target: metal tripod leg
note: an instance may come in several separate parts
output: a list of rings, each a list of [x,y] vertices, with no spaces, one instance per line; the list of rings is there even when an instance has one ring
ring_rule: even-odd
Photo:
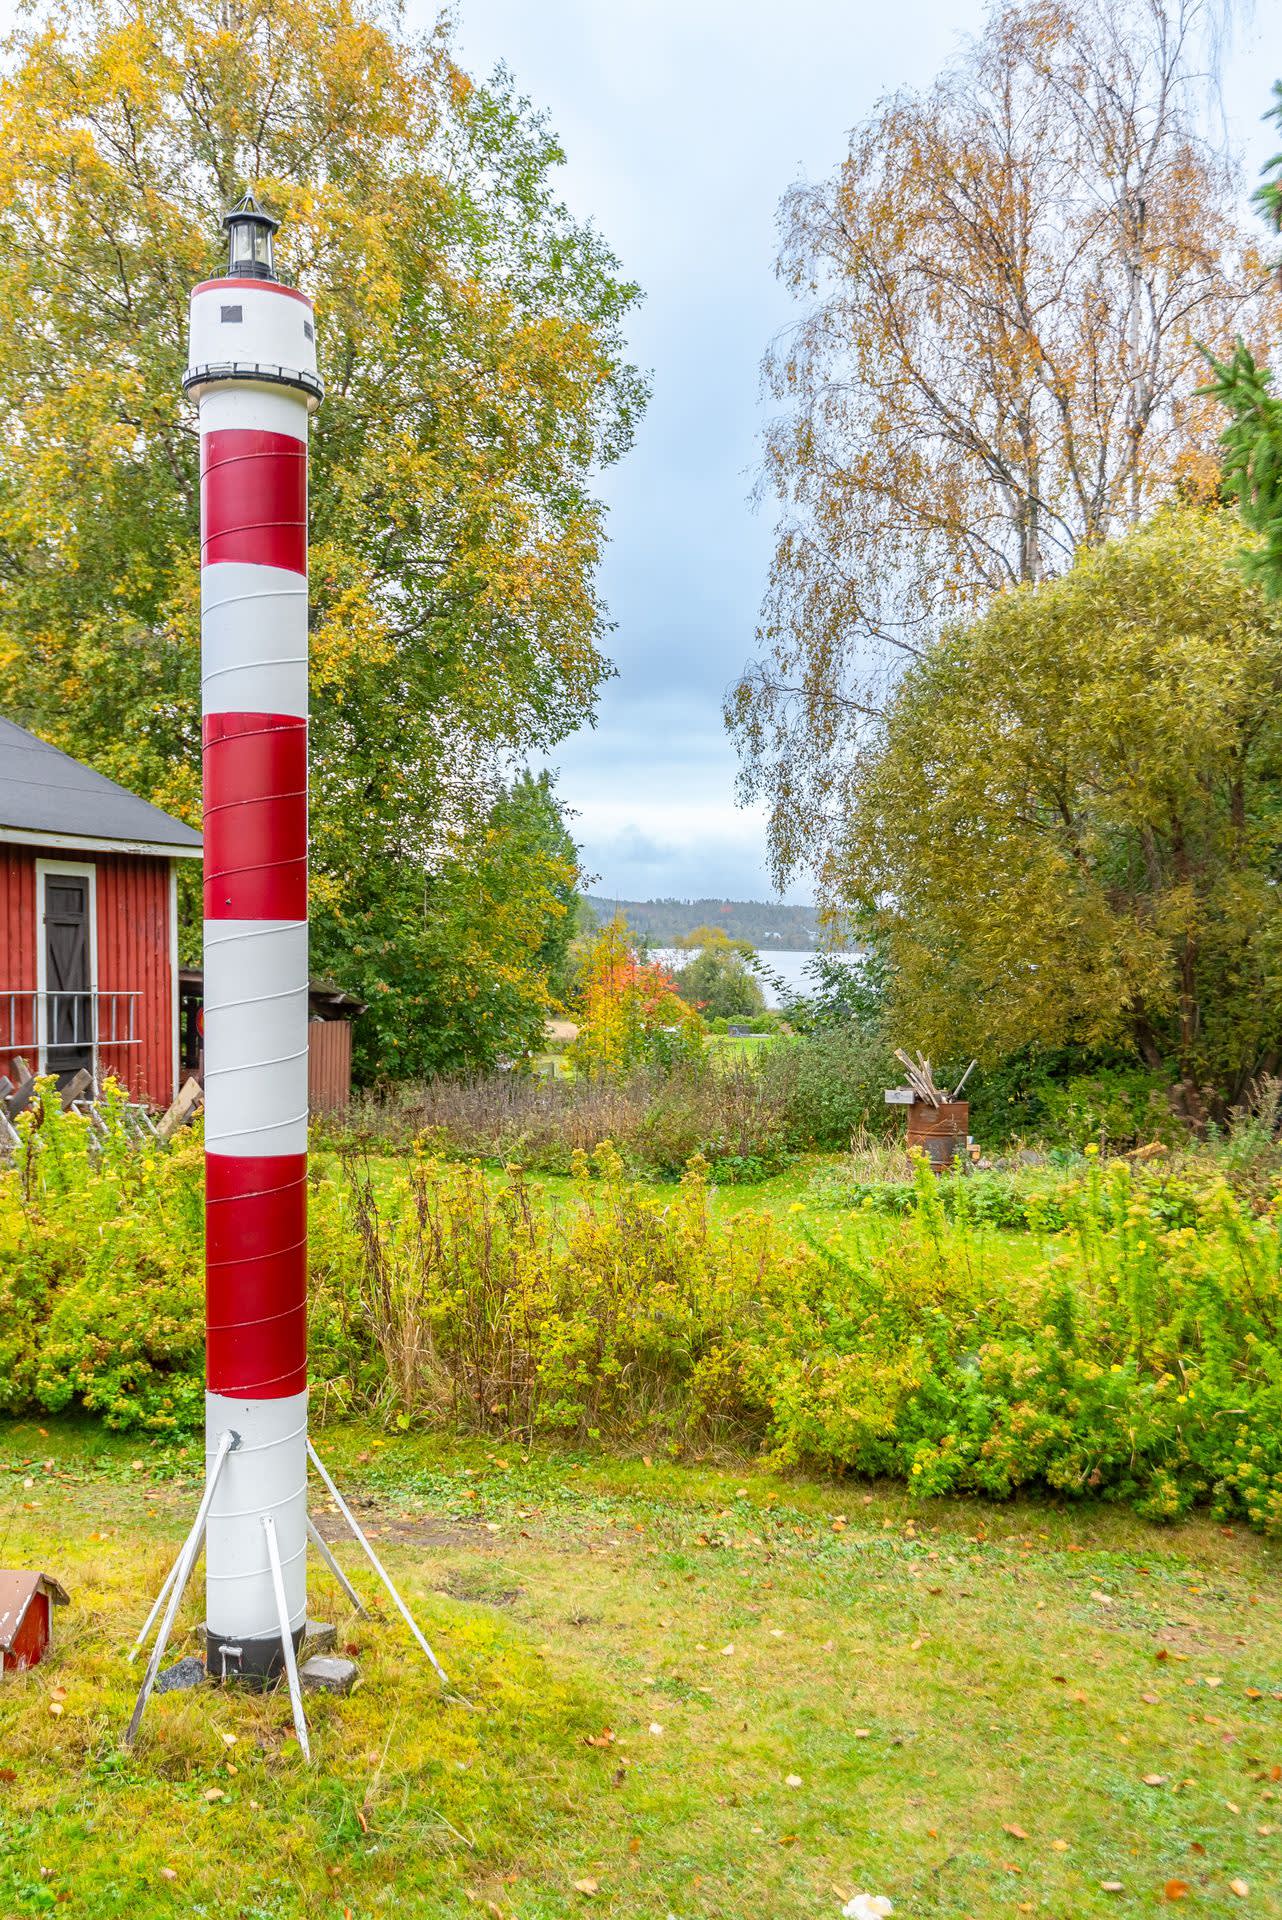
[[[269,1513],[262,1516],[275,1595],[295,1729],[304,1760],[309,1764],[311,1759],[308,1732],[304,1712],[280,1557],[273,1516]]]
[[[308,1535],[324,1562],[347,1596],[356,1612],[365,1619],[369,1616],[355,1589],[344,1573],[335,1556],[309,1515],[306,1522]]]
[[[146,1703],[152,1689],[177,1611],[186,1587],[204,1531],[216,1486],[227,1456],[239,1443],[239,1436],[229,1430],[221,1434],[216,1456],[210,1469],[195,1521],[174,1569],[167,1606],[123,1742],[127,1749],[132,1747]]]
[[[309,1437],[307,1444],[308,1454],[322,1481],[402,1616],[442,1682],[448,1686],[448,1678],[374,1550],[318,1456]]]
[[[179,1554],[172,1564],[158,1593],[133,1647],[127,1657],[128,1661],[131,1665],[141,1650],[170,1590],[191,1537],[190,1532]]]

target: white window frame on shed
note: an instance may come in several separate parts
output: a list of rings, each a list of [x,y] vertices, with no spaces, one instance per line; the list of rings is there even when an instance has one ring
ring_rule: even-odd
[[[47,875],[65,875],[89,880],[87,900],[90,1014],[93,1032],[92,1055],[93,1088],[96,1094],[99,1083],[98,1012],[98,968],[96,864],[71,860],[37,859],[35,864],[37,936],[37,1050],[39,1074],[50,1072],[47,1061],[48,1005],[48,944],[45,925],[45,881]]]

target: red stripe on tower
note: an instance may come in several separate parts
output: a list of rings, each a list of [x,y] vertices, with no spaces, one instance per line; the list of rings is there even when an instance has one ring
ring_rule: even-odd
[[[201,436],[202,565],[224,562],[247,562],[306,574],[307,564],[307,444],[288,434],[251,428],[223,428]]]
[[[207,1385],[224,1396],[277,1397],[304,1391],[306,1380],[307,1197],[305,1155],[241,1156],[210,1154],[206,1163],[206,1237]]]
[[[307,724],[301,717],[269,714],[207,714],[204,721],[205,917],[211,920],[305,920],[307,915]]]

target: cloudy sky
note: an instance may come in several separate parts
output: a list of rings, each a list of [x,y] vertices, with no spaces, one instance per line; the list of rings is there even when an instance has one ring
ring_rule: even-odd
[[[758,374],[763,348],[791,316],[773,276],[776,202],[793,180],[826,175],[842,156],[846,131],[887,91],[926,84],[982,20],[981,0],[569,0],[456,0],[460,56],[480,76],[505,61],[526,93],[548,113],[568,153],[561,191],[577,215],[593,217],[647,297],[630,330],[634,357],[653,374],[653,400],[628,461],[605,477],[611,536],[603,577],[619,674],[603,694],[597,727],[565,743],[556,758],[588,864],[608,895],[768,897],[761,818],[734,805],[735,755],[721,724],[722,695],[748,660],[771,549],[770,511],[749,505],[763,411]],[[1224,69],[1230,136],[1254,173],[1271,149],[1258,121],[1282,62],[1279,0],[1259,0],[1253,23],[1238,29]],[[434,0],[410,0],[421,22],[435,13]]]

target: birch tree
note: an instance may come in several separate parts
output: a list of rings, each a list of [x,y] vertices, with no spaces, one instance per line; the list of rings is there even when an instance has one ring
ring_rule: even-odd
[[[782,201],[779,273],[805,310],[766,359],[767,388],[781,409],[768,430],[761,490],[780,505],[776,546],[756,657],[729,698],[726,716],[741,749],[743,794],[769,802],[771,851],[777,878],[809,865],[831,882],[827,854],[850,806],[858,756],[876,736],[888,692],[905,665],[927,654],[945,623],[967,615],[1004,590],[1060,574],[1080,549],[1134,526],[1168,495],[1214,490],[1216,409],[1198,390],[1206,375],[1199,347],[1264,336],[1282,312],[1247,223],[1240,220],[1234,171],[1199,130],[1199,56],[1209,12],[1203,0],[1021,0],[993,12],[983,36],[925,94],[898,93],[853,131],[846,159],[826,182],[796,186]]]

